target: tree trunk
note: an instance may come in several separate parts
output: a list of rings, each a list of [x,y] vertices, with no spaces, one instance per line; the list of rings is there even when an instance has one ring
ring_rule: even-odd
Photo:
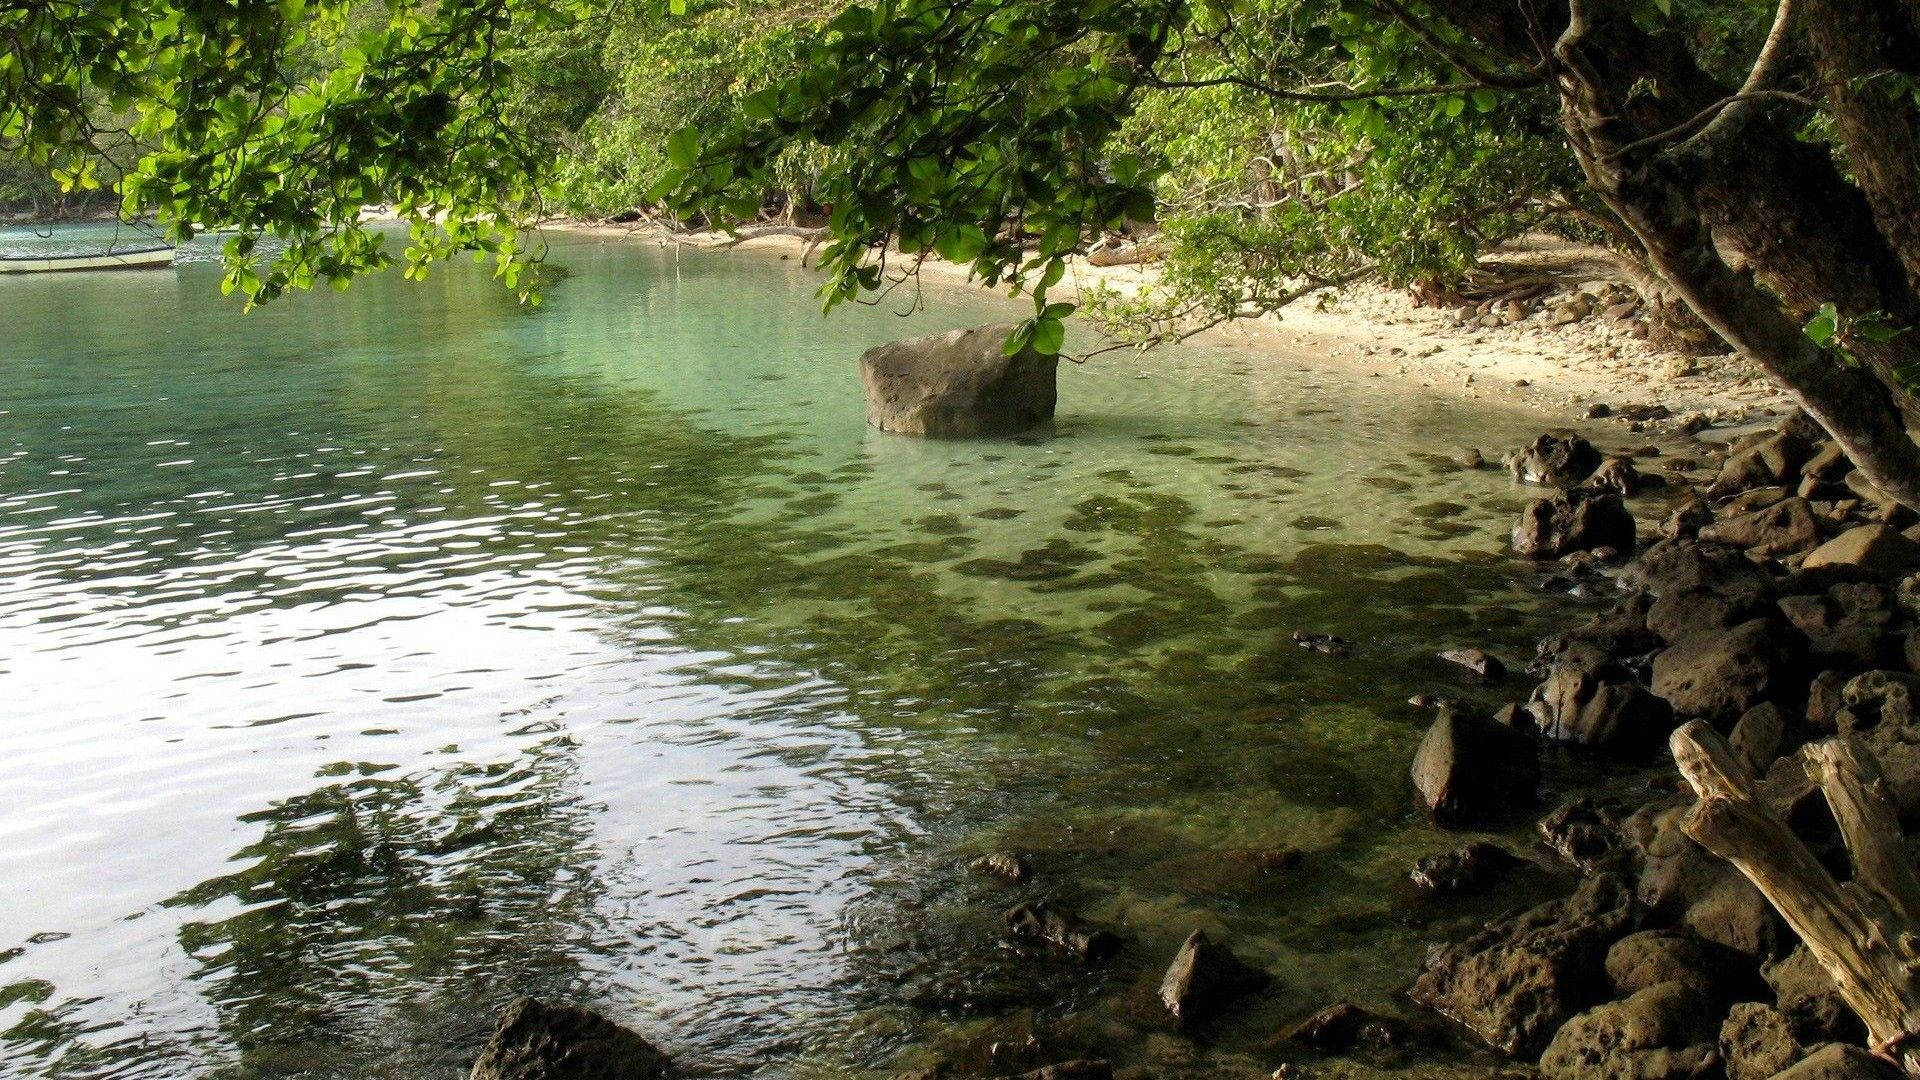
[[[1886,341],[1846,340],[1853,362],[1813,344],[1801,329],[1815,310],[1830,302],[1851,319],[1882,312],[1895,326],[1920,323],[1920,297],[1903,258],[1902,234],[1881,231],[1889,213],[1910,231],[1920,216],[1920,199],[1898,161],[1875,168],[1879,193],[1864,192],[1841,174],[1826,151],[1796,138],[1803,112],[1775,101],[1741,100],[1702,70],[1676,34],[1647,32],[1634,22],[1624,4],[1554,0],[1431,0],[1435,8],[1488,48],[1547,78],[1560,97],[1563,126],[1590,185],[1633,234],[1649,265],[1723,341],[1767,372],[1827,430],[1874,483],[1900,503],[1920,510],[1920,447],[1908,430],[1920,407],[1901,385],[1920,370],[1920,330]],[[1875,48],[1833,33],[1828,71],[1872,69]],[[1824,0],[1834,8],[1869,8],[1888,24],[1912,28],[1914,0]],[[1737,271],[1722,258],[1715,241],[1737,253],[1744,267]]]

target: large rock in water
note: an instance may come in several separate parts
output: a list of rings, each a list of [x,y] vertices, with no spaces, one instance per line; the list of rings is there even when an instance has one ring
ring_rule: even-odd
[[[1559,558],[1575,552],[1608,548],[1622,555],[1630,554],[1636,545],[1636,524],[1618,495],[1606,494],[1597,495],[1574,491],[1530,503],[1512,530],[1511,543],[1516,554],[1537,559]]]
[[[1002,351],[1012,325],[993,325],[885,344],[866,351],[859,361],[867,395],[869,424],[884,431],[931,436],[977,436],[1016,433],[1053,418],[1055,409],[1057,357],[1041,355],[1030,348],[1010,357]]]
[[[1226,946],[1213,941],[1201,930],[1195,930],[1188,938],[1165,974],[1159,993],[1162,1003],[1174,1018],[1184,1024],[1204,1021],[1236,998],[1265,988],[1272,980],[1267,973],[1240,960]]]
[[[1512,454],[1507,461],[1509,470],[1517,482],[1565,488],[1571,488],[1585,480],[1603,464],[1603,456],[1586,440],[1574,433],[1543,433],[1528,446]]]
[[[470,1073],[470,1080],[659,1080],[669,1075],[669,1058],[639,1035],[589,1011],[566,1005],[549,1005],[530,998],[518,999],[508,1006]]]
[[[1537,799],[1539,776],[1537,748],[1532,737],[1483,717],[1449,708],[1442,710],[1423,739],[1412,766],[1412,777],[1423,805],[1436,820],[1446,824],[1463,825],[1483,822],[1517,808],[1530,805]]]

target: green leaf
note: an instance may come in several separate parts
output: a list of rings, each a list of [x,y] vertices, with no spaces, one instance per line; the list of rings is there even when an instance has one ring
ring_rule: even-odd
[[[1012,356],[1019,354],[1032,342],[1035,331],[1035,320],[1029,320],[1019,324],[1003,345],[1003,355]]]
[[[692,169],[698,158],[700,137],[698,131],[690,125],[679,129],[669,136],[666,149],[668,158],[671,164],[682,169]]]
[[[1031,338],[1031,344],[1034,350],[1042,355],[1049,356],[1058,355],[1064,342],[1065,327],[1060,318],[1048,314],[1040,316],[1034,323]]]
[[[941,228],[934,245],[937,252],[943,259],[956,264],[968,264],[974,262],[984,252],[987,242],[985,231],[976,225],[949,225]]]
[[[1836,306],[1830,302],[1821,307],[1802,329],[1806,336],[1817,345],[1824,348],[1832,342],[1838,333],[1839,319]]]

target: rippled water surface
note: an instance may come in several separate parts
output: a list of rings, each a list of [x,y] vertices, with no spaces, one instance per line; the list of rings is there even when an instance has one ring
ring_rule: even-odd
[[[1278,989],[1177,1052],[1255,1059],[1280,1023],[1339,995],[1388,1000],[1428,940],[1471,915],[1424,909],[1400,884],[1411,857],[1452,844],[1412,815],[1405,768],[1421,729],[1406,695],[1460,684],[1431,654],[1445,644],[1488,643],[1517,660],[1550,615],[1496,553],[1521,494],[1495,474],[1454,468],[1455,449],[1515,445],[1541,423],[1226,347],[1065,366],[1055,427],[1010,441],[923,442],[866,429],[854,357],[883,339],[1002,318],[1018,310],[978,293],[931,290],[920,313],[856,307],[822,319],[797,263],[557,237],[554,257],[573,272],[540,310],[522,309],[471,267],[446,267],[420,286],[389,276],[241,315],[204,261],[163,272],[0,278],[0,1074],[36,1077],[450,1077],[461,1075],[502,1002],[521,992],[576,999],[647,1032],[696,1076],[861,1076],[1027,1023],[1055,1024],[1104,1053],[1173,1053],[1150,996],[1180,937],[1206,926],[1279,975]],[[1119,960],[1092,971],[999,947],[1000,912],[1044,897],[1129,935]],[[1017,888],[967,874],[967,857],[1002,848],[1028,853],[1035,879]],[[1296,627],[1355,638],[1347,659],[1296,648]],[[1291,870],[1262,869],[1286,847],[1306,852]]]

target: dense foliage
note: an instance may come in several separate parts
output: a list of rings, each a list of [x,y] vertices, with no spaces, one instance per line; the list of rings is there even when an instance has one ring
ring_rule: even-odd
[[[408,273],[461,249],[495,257],[501,277],[537,298],[520,228],[546,210],[651,213],[729,229],[778,212],[822,215],[828,305],[895,287],[936,254],[1032,298],[1035,311],[1008,346],[1058,350],[1071,306],[1050,298],[1068,255],[1113,235],[1145,237],[1166,253],[1158,287],[1143,296],[1095,298],[1106,322],[1149,341],[1358,279],[1445,282],[1490,247],[1533,227],[1575,230],[1609,243],[1645,271],[1638,277],[1792,388],[1868,472],[1920,505],[1920,447],[1904,431],[1920,412],[1908,390],[1920,366],[1920,176],[1920,16],[1906,0],[884,0],[862,5],[820,0],[447,0],[418,7],[367,0],[15,0],[0,9],[0,145],[73,189],[112,183],[127,213],[230,229],[228,286],[256,300],[385,265],[393,258],[361,209],[384,203],[411,222]]]

